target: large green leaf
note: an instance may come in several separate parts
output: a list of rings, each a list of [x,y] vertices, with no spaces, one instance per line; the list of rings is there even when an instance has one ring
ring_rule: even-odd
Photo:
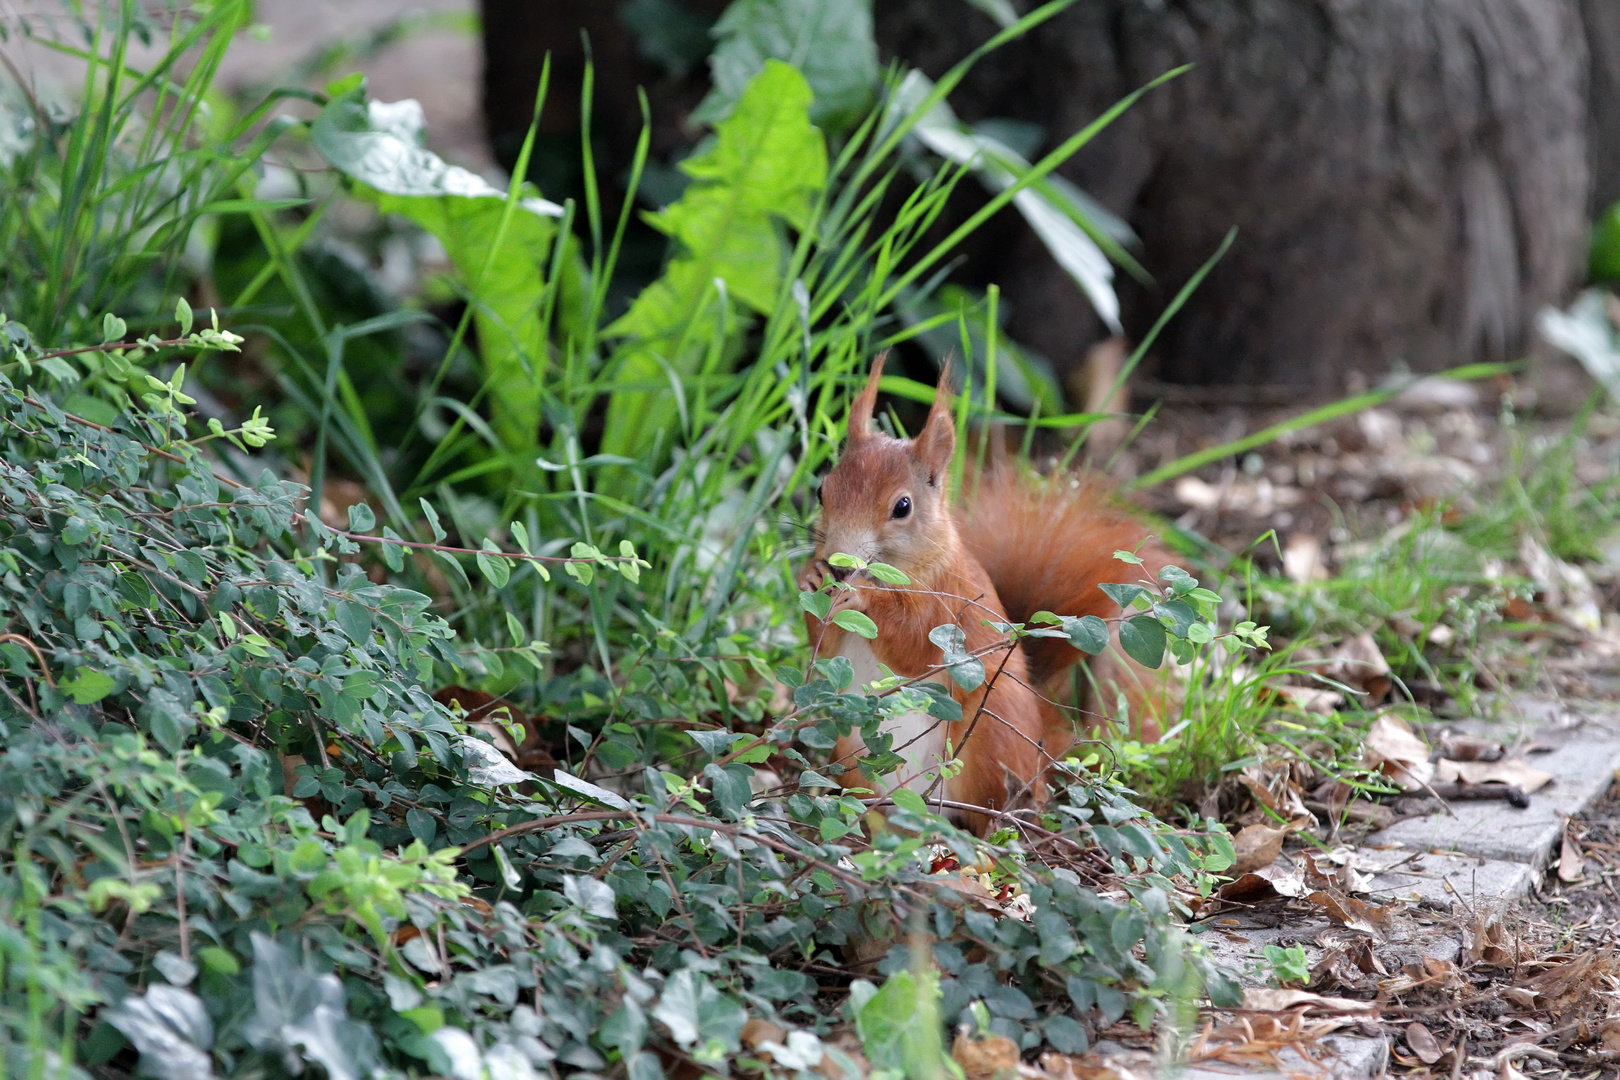
[[[694,117],[709,123],[727,115],[756,74],[772,59],[790,63],[805,76],[815,95],[810,117],[818,126],[837,132],[857,122],[874,100],[881,72],[872,26],[871,0],[734,0],[712,31],[720,42],[710,59],[713,87]]]
[[[693,180],[680,200],[646,220],[678,242],[680,249],[659,279],[645,289],[607,332],[628,339],[602,445],[605,453],[631,455],[645,449],[677,416],[674,396],[654,387],[668,380],[665,367],[679,379],[693,375],[702,356],[701,348],[685,342],[689,329],[723,302],[733,311],[768,312],[779,292],[787,250],[776,221],[784,221],[800,231],[809,228],[813,199],[827,181],[825,140],[809,120],[810,86],[794,67],[771,59],[749,85],[729,117],[718,125],[716,145],[681,166]]]
[[[901,1073],[910,1080],[944,1080],[962,1075],[945,1052],[939,1011],[941,995],[938,972],[927,969],[916,971],[898,970],[873,994],[867,986],[864,1002],[857,995],[856,1023],[866,1056],[876,1069]]]
[[[528,460],[537,444],[546,344],[538,308],[560,208],[537,197],[521,199],[514,213],[506,215],[506,195],[472,172],[449,164],[420,146],[422,115],[417,102],[367,102],[363,84],[335,96],[311,125],[311,141],[328,161],[355,182],[356,191],[384,210],[408,218],[439,239],[471,295],[490,400],[491,426],[504,449]]]

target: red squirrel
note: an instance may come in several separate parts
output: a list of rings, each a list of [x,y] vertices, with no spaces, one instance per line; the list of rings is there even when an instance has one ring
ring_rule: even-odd
[[[1026,622],[1038,611],[1109,618],[1120,613],[1098,584],[1156,574],[1170,557],[1151,540],[1148,527],[1112,505],[1096,480],[1071,475],[1043,484],[1001,464],[970,478],[962,500],[953,507],[947,481],[957,439],[945,374],[926,422],[914,439],[898,439],[873,430],[873,415],[884,356],[879,356],[849,412],[845,450],[821,484],[822,517],[816,551],[799,578],[804,588],[819,588],[829,576],[854,588],[835,588],[833,613],[850,608],[867,614],[879,631],[871,641],[807,613],[806,626],[818,657],[843,656],[855,667],[854,693],[883,676],[879,664],[905,679],[922,676],[943,663],[942,650],[928,639],[933,628],[953,623],[963,630],[967,652],[980,654],[988,677],[975,691],[963,691],[942,670],[931,675],[962,705],[963,720],[947,724],[920,712],[891,717],[885,724],[903,764],[882,780],[888,792],[903,786],[946,804],[946,812],[982,836],[995,817],[966,807],[1004,811],[1014,805],[1045,800],[1045,773],[1076,739],[1075,711],[1057,704],[1072,700],[1071,668],[1086,657],[1063,639],[1027,638],[1007,650],[1005,637],[984,622]],[[1094,705],[1112,707],[1115,687],[1125,693],[1141,735],[1157,738],[1155,715],[1165,707],[1165,678],[1105,653],[1093,661]],[[854,765],[866,750],[858,731],[835,746],[843,787],[876,787]],[[909,585],[886,585],[865,572],[831,566],[826,558],[835,553],[892,565],[909,577]],[[1112,558],[1116,549],[1135,550],[1145,563],[1137,568]],[[961,768],[940,781],[949,746]]]

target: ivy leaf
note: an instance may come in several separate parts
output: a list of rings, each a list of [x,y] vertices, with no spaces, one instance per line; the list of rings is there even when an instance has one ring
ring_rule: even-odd
[[[497,589],[503,588],[508,582],[510,575],[510,566],[508,560],[503,557],[498,546],[487,538],[483,542],[481,551],[475,556],[479,569],[487,581]]]
[[[367,533],[375,527],[376,521],[375,515],[370,506],[363,502],[358,502],[351,505],[348,509],[348,516],[350,531],[358,533]]]
[[[935,970],[910,971],[902,970],[893,974],[856,1012],[857,1028],[867,1057],[875,1068],[900,1072],[913,1080],[951,1075],[941,1036],[939,1016],[940,996],[939,976]]]
[[[1120,645],[1128,656],[1150,669],[1158,669],[1163,661],[1166,644],[1166,633],[1161,623],[1152,615],[1140,615],[1121,624],[1119,631]]]
[[[745,734],[722,730],[689,730],[685,732],[707,753],[712,757],[718,758],[724,756],[736,742],[751,737]]]
[[[373,624],[373,615],[370,609],[363,604],[349,600],[340,600],[336,606],[336,618],[345,633],[357,644],[363,644],[369,641]]]
[[[324,1066],[329,1077],[356,1077],[368,1074],[374,1051],[370,1032],[345,1016],[343,985],[334,974],[315,975],[302,969],[289,951],[256,930],[251,936],[253,948],[254,1011],[240,1033],[254,1048],[276,1053],[291,1061],[307,1059]]]
[[[563,890],[566,899],[589,915],[612,920],[616,914],[614,891],[609,884],[588,876],[567,874],[563,876]]]
[[[104,343],[122,342],[127,330],[127,326],[124,320],[109,312],[104,315],[102,331]]]
[[[620,1007],[604,1021],[599,1031],[599,1037],[603,1044],[618,1049],[623,1054],[632,1054],[644,1045],[648,1031],[648,1022],[639,1004],[627,995],[622,1000]]]
[[[843,610],[833,616],[832,623],[850,632],[855,633],[866,639],[875,639],[878,635],[878,629],[875,623],[865,614],[854,610]]]
[[[102,1014],[104,1019],[128,1038],[139,1052],[142,1069],[167,1080],[202,1080],[213,1076],[208,1048],[212,1045],[214,1032],[203,1002],[192,992],[173,986],[155,983],[141,996],[132,995]]]
[[[58,689],[67,694],[75,703],[83,705],[93,704],[107,697],[114,689],[116,682],[112,677],[102,672],[86,669],[80,669],[72,677],[62,680],[58,685]]]
[[[748,1015],[740,1004],[718,990],[702,975],[684,967],[669,977],[659,1001],[652,1011],[652,1016],[664,1024],[677,1043],[687,1048],[716,1041],[728,1051],[737,1050],[740,1035]]]
[[[620,795],[600,786],[578,778],[560,768],[553,770],[554,784],[573,794],[585,797],[614,809],[629,810],[631,805]]]
[[[190,334],[193,324],[194,318],[192,310],[186,298],[182,296],[177,301],[175,317],[180,327],[180,336],[184,337]]]

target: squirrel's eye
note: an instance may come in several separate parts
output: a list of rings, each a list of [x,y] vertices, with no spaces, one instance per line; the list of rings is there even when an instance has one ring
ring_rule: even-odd
[[[912,503],[909,496],[903,496],[896,503],[890,516],[894,519],[903,519],[909,516],[912,508]]]

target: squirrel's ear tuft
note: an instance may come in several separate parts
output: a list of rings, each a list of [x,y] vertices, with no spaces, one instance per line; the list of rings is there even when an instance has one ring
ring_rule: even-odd
[[[887,355],[886,351],[877,356],[872,364],[866,385],[851,404],[847,424],[848,439],[851,443],[870,437],[872,433],[872,424],[879,382]]]
[[[949,379],[949,364],[941,373],[936,395],[925,425],[914,441],[915,454],[929,469],[931,485],[938,487],[945,476],[956,447],[955,421],[951,406],[953,397]]]

